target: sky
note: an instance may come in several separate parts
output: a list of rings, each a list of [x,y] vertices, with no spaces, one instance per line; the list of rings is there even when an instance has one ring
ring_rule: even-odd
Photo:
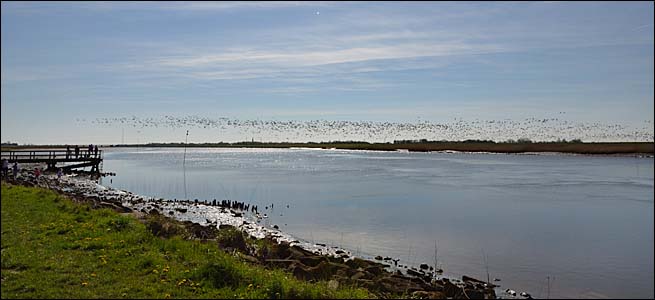
[[[203,142],[255,140],[268,141],[313,141],[347,139],[382,141],[394,138],[462,139],[471,138],[502,140],[509,138],[581,138],[586,141],[653,140],[654,81],[653,2],[274,2],[1,2],[1,141],[38,144],[99,144],[161,142]],[[207,126],[200,123],[144,127],[142,122],[119,122],[127,118],[134,120],[197,118],[215,120],[282,122],[297,122],[305,133],[260,127]],[[425,131],[365,132],[353,127],[392,123],[399,125],[432,123]],[[305,132],[318,120],[351,124],[323,135]],[[457,122],[487,124],[482,128],[452,132]],[[437,123],[452,129],[451,135],[434,129]],[[513,127],[497,127],[499,120],[519,124]],[[532,118],[557,120],[539,123],[525,121]],[[562,133],[572,125],[579,131]]]

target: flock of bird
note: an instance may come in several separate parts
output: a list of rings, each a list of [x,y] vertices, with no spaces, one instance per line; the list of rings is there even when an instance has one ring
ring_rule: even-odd
[[[222,117],[214,118],[195,116],[187,116],[181,117],[167,115],[157,118],[142,118],[134,116],[127,117],[99,118],[92,120],[78,119],[77,122],[89,122],[93,125],[126,128],[168,128],[213,130],[219,135],[228,131],[235,132],[244,136],[258,136],[264,141],[279,142],[290,141],[294,142],[305,141],[339,141],[354,140],[372,142],[392,142],[396,140],[410,140],[419,139],[457,141],[471,139],[501,142],[512,139],[529,139],[533,141],[550,141],[579,139],[586,142],[652,142],[654,138],[652,121],[645,120],[639,125],[612,124],[597,122],[584,122],[567,120],[561,117],[490,120],[477,119],[469,121],[460,118],[456,118],[449,122],[440,123],[423,120],[412,122],[386,122],[330,120],[245,120]]]

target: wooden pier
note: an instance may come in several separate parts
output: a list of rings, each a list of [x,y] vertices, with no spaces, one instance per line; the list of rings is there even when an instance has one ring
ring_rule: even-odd
[[[103,160],[103,150],[91,151],[81,148],[76,156],[74,148],[69,150],[65,149],[30,150],[9,150],[1,152],[1,159],[7,159],[11,166],[15,161],[20,164],[25,163],[45,163],[48,169],[53,170],[61,168],[66,172],[78,168],[91,167],[91,172],[100,173],[100,166]]]

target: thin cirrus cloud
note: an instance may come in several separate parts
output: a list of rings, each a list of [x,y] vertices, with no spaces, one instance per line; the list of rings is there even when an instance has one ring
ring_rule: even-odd
[[[204,67],[227,63],[245,63],[279,65],[293,66],[298,67],[317,66],[342,63],[347,63],[386,59],[398,59],[435,56],[440,56],[497,52],[504,48],[493,45],[476,45],[461,43],[443,43],[441,44],[420,44],[374,47],[362,47],[334,50],[315,51],[311,50],[298,52],[294,51],[285,52],[277,51],[228,51],[217,54],[209,54],[178,58],[166,58],[155,60],[154,64],[166,67]]]
[[[46,13],[45,10],[63,12],[72,9],[79,9],[91,11],[159,10],[164,11],[188,11],[211,12],[232,11],[246,9],[269,9],[299,7],[307,6],[316,7],[334,6],[336,2],[322,1],[175,1],[153,2],[131,1],[96,1],[90,2],[68,1],[46,2],[21,1],[16,3],[9,3],[6,5],[11,5],[12,11],[24,14]]]
[[[517,52],[551,48],[577,48],[598,45],[612,45],[634,42],[636,38],[617,35],[607,39],[592,26],[576,26],[568,21],[557,24],[548,24],[558,30],[550,30],[537,23],[517,27],[512,22],[502,23],[486,28],[471,27],[467,24],[455,27],[440,23],[444,20],[462,20],[469,16],[482,16],[499,15],[515,6],[501,5],[478,10],[466,9],[444,10],[409,18],[406,14],[385,10],[363,10],[341,11],[330,22],[268,29],[263,28],[225,45],[180,49],[174,54],[160,54],[145,58],[130,66],[148,72],[166,72],[170,75],[201,80],[236,80],[264,78],[293,78],[299,76],[317,77],[338,74],[369,73],[417,69],[415,60],[422,59],[419,69],[436,68],[449,64],[446,58],[472,55]],[[214,3],[164,6],[163,9],[193,9],[206,5],[208,9],[265,8],[275,8],[312,5],[303,1],[302,3],[236,3],[220,4]],[[333,6],[335,3],[324,3],[319,5]],[[300,91],[309,89],[294,89]]]
[[[446,41],[442,43],[414,41],[410,43],[397,45],[364,45],[355,47],[336,49],[315,49],[315,47],[287,46],[290,50],[267,48],[269,49],[229,49],[193,54],[157,57],[131,66],[132,69],[140,69],[146,72],[163,73],[182,78],[192,78],[198,80],[233,80],[256,79],[275,79],[288,82],[301,78],[307,79],[304,87],[294,86],[283,86],[265,90],[274,92],[281,91],[287,92],[294,91],[301,93],[317,89],[306,84],[327,83],[325,76],[343,75],[348,74],[351,78],[364,77],[369,73],[436,68],[447,63],[442,60],[450,56],[469,55],[507,51],[505,46],[490,44],[474,44],[457,41],[451,42]],[[354,80],[347,80],[350,84],[341,83],[333,88],[340,90],[371,90],[391,84],[369,79],[374,84],[363,84]],[[330,88],[324,84],[321,88]]]

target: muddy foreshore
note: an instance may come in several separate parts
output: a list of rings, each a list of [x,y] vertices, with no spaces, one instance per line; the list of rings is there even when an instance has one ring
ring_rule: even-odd
[[[273,246],[266,251],[249,246],[243,239],[234,240],[227,244],[219,244],[223,249],[238,252],[241,257],[255,264],[286,269],[299,279],[311,281],[320,280],[329,280],[338,284],[353,284],[366,288],[380,297],[386,298],[404,294],[411,298],[426,299],[465,299],[532,298],[528,293],[518,293],[510,289],[501,289],[499,285],[464,276],[460,279],[443,277],[431,266],[422,263],[419,267],[398,265],[398,260],[388,257],[376,256],[373,260],[356,257],[348,250],[323,244],[301,241],[273,227],[268,228],[259,224],[266,215],[255,213],[251,207],[246,207],[241,203],[218,200],[206,201],[171,200],[141,196],[128,192],[105,187],[98,184],[97,180],[85,174],[73,174],[62,176],[59,180],[55,174],[45,173],[37,181],[31,171],[23,170],[15,180],[12,175],[7,181],[16,184],[49,188],[67,196],[77,202],[89,203],[93,208],[110,208],[122,213],[131,213],[141,218],[145,215],[162,216],[183,226],[197,238],[209,241],[215,239],[219,230],[230,228],[235,228],[255,239],[268,239]],[[164,228],[156,228],[154,234],[165,235]]]

